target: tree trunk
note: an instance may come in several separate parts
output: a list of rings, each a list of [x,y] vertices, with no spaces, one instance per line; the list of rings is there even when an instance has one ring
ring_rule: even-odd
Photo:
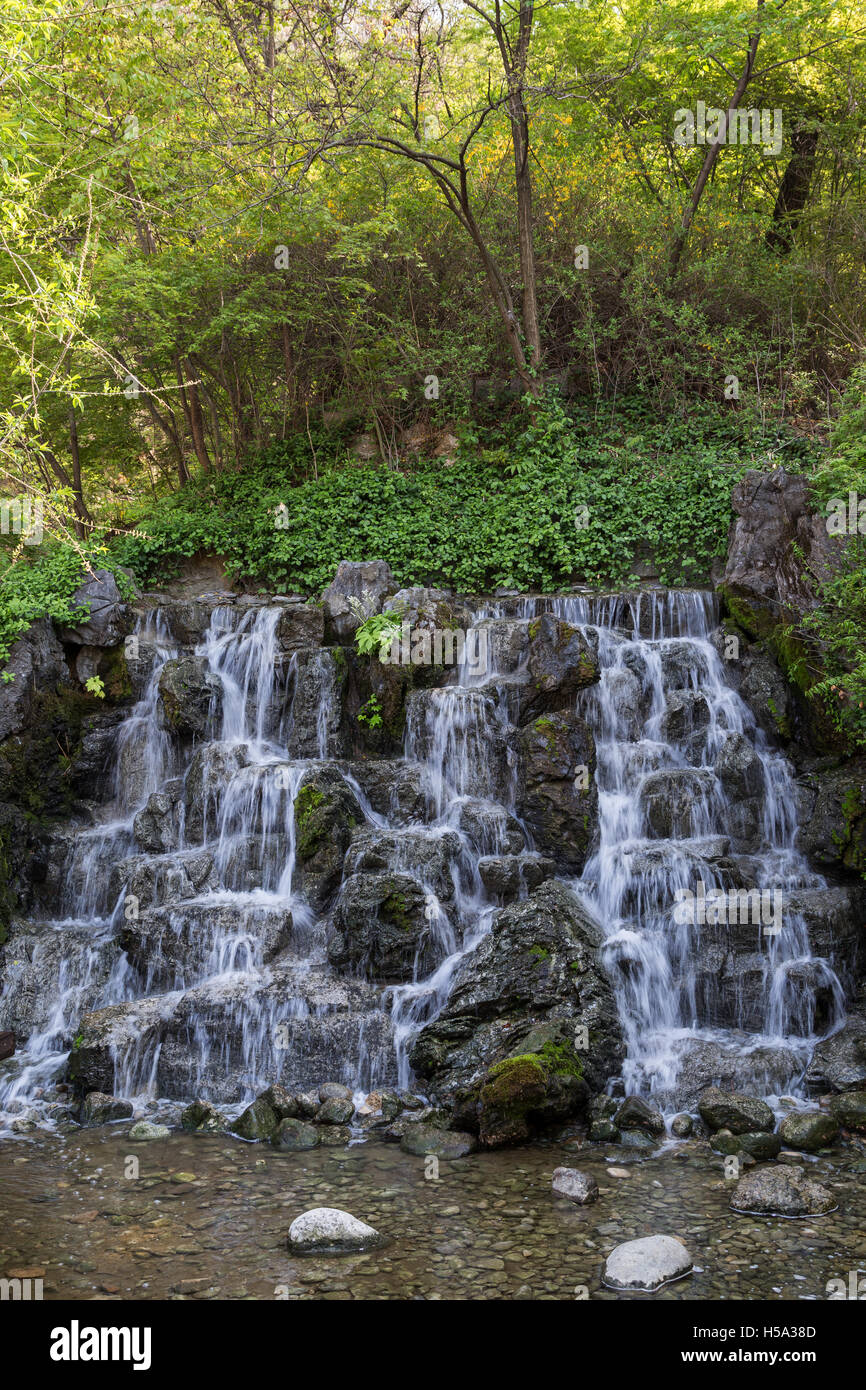
[[[766,235],[765,241],[768,248],[782,255],[788,254],[793,246],[795,233],[808,200],[819,138],[819,131],[810,129],[795,128],[792,135],[792,154],[782,179],[772,217],[772,224]]]

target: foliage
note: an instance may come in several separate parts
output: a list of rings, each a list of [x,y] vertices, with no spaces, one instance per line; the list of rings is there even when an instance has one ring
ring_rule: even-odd
[[[401,630],[401,617],[396,611],[370,615],[357,629],[355,639],[358,652],[362,655],[376,654],[381,658],[386,657],[395,638],[399,637]]]
[[[765,465],[778,450],[746,416],[696,409],[688,419],[660,419],[646,400],[625,402],[611,421],[588,406],[570,417],[561,402],[552,397],[527,419],[506,421],[499,429],[466,429],[458,456],[451,465],[420,457],[400,471],[381,466],[359,467],[338,445],[317,480],[296,481],[293,450],[277,444],[246,470],[197,481],[156,506],[139,523],[141,534],[118,540],[114,554],[146,584],[171,576],[183,559],[204,551],[222,556],[235,576],[274,590],[318,593],[330,581],[340,559],[381,558],[389,563],[401,584],[446,583],[464,592],[486,592],[501,587],[549,591],[575,582],[610,583],[628,581],[637,555],[653,551],[665,584],[704,577],[726,545],[732,487],[746,467]]]

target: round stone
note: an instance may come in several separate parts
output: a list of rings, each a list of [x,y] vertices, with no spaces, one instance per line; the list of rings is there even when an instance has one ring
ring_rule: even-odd
[[[680,1241],[670,1236],[659,1234],[619,1244],[607,1258],[603,1282],[607,1287],[623,1290],[640,1290],[653,1292],[670,1282],[683,1277],[692,1270],[692,1260],[688,1251]]]
[[[595,1178],[578,1170],[566,1167],[558,1167],[553,1171],[552,1188],[555,1196],[564,1197],[581,1205],[586,1205],[598,1200],[599,1190]]]
[[[319,1207],[307,1211],[293,1221],[288,1234],[289,1250],[299,1253],[327,1253],[331,1254],[348,1253],[376,1248],[386,1243],[378,1231],[347,1212],[337,1208]]]
[[[824,1187],[808,1178],[799,1168],[775,1165],[758,1167],[740,1179],[731,1197],[730,1206],[732,1210],[746,1214],[764,1214],[797,1217],[821,1215],[836,1209],[836,1200]]]
[[[163,1139],[169,1137],[171,1131],[167,1126],[142,1120],[132,1126],[127,1137],[134,1142],[142,1142],[152,1140]]]

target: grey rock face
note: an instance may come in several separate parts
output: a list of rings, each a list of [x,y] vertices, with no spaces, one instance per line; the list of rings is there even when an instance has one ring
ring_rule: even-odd
[[[221,698],[222,688],[218,679],[208,671],[203,658],[191,656],[165,662],[159,680],[162,722],[165,728],[180,735],[202,737],[213,728]]]
[[[811,509],[808,478],[779,469],[769,473],[748,471],[733,490],[732,505],[735,515],[729,540],[728,557],[722,587],[737,621],[754,637],[761,637],[780,620],[780,608],[800,617],[815,602],[808,576],[826,577],[833,563],[832,543],[823,518]]]
[[[74,606],[84,606],[88,611],[88,616],[74,625],[64,628],[61,633],[63,640],[80,646],[115,647],[132,628],[132,613],[130,607],[123,601],[114,576],[110,571],[99,569],[76,590],[72,600]]]
[[[334,925],[337,934],[329,945],[328,958],[335,967],[361,972],[369,978],[389,982],[412,979],[415,960],[420,959],[419,969],[423,977],[434,962],[427,916],[428,895],[422,885],[410,875],[398,872],[353,875],[343,882],[334,914]]]
[[[12,646],[7,664],[4,669],[6,674],[14,676],[14,680],[0,685],[0,741],[22,730],[31,718],[34,697],[37,692],[50,690],[62,680],[68,680],[69,674],[61,645],[56,636],[50,619],[39,619]]]
[[[354,598],[368,617],[381,612],[386,598],[396,593],[397,587],[389,566],[383,561],[354,562],[341,560],[333,581],[324,591],[322,597],[327,639],[345,644],[350,642],[362,620],[349,599]]]
[[[320,911],[331,902],[339,887],[343,873],[344,859],[354,831],[364,824],[365,818],[355,793],[335,766],[323,765],[313,768],[303,776],[294,804],[296,869],[296,886],[301,889],[311,906]]]
[[[517,808],[529,826],[539,850],[553,859],[562,871],[572,875],[580,872],[588,856],[597,827],[598,795],[595,783],[595,750],[593,737],[586,724],[574,713],[556,712],[538,716],[517,735],[518,777]]]
[[[587,1027],[589,1047],[578,1054],[584,1079],[593,1090],[602,1090],[609,1076],[618,1071],[624,1054],[622,1036],[611,986],[600,961],[601,929],[572,892],[560,882],[542,884],[527,900],[501,910],[494,918],[491,932],[457,970],[449,1000],[439,1017],[420,1032],[411,1054],[412,1065],[435,1095],[447,1097],[481,1083],[489,1068],[507,1058],[529,1052],[533,1032],[544,1025],[573,1039],[579,1024]]]

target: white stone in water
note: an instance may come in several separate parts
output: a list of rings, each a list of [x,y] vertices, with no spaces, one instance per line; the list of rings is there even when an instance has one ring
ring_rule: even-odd
[[[670,1281],[680,1278],[692,1270],[691,1255],[679,1240],[665,1235],[654,1235],[618,1245],[607,1258],[604,1275],[604,1284],[615,1289],[654,1291]]]
[[[331,1249],[336,1248],[348,1250],[365,1248],[372,1244],[380,1243],[382,1238],[375,1229],[346,1212],[335,1208],[321,1207],[307,1211],[293,1221],[289,1231],[289,1247],[304,1251],[313,1251],[320,1248]]]
[[[597,1200],[599,1193],[597,1182],[591,1175],[566,1167],[559,1167],[554,1170],[552,1182],[553,1191],[555,1195],[567,1198],[581,1205],[589,1204]]]

